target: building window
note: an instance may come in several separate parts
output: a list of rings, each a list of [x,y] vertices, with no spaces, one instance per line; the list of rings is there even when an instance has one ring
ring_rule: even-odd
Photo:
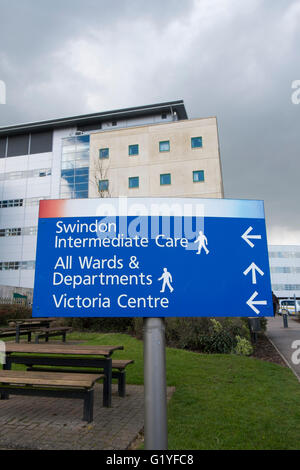
[[[204,170],[196,170],[198,171],[193,171],[193,182],[204,182]]]
[[[139,188],[139,177],[129,177],[129,186],[130,190],[132,188]]]
[[[35,267],[35,261],[9,261],[7,262],[0,262],[0,271],[9,270],[33,270]]]
[[[70,137],[63,139],[62,158],[61,180],[60,183],[60,198],[75,198],[79,199],[88,197],[89,173],[89,151],[90,135],[79,135],[81,136]]]
[[[0,208],[18,207],[24,206],[23,205],[23,199],[17,199],[13,200],[6,200],[0,201]]]
[[[1,229],[0,232],[0,237],[18,236],[22,235],[21,234],[21,228],[9,228],[5,229]]]
[[[50,176],[51,174],[51,169],[47,169],[45,170],[39,170],[38,175],[40,177]],[[37,175],[34,171],[32,175],[33,176],[37,176]]]
[[[108,191],[109,185],[109,180],[105,179],[107,180],[100,180],[99,183],[99,190],[100,192],[107,191]]]
[[[41,153],[52,152],[52,148],[53,144],[52,145],[53,137],[53,132],[52,130],[50,131],[40,132],[31,134],[30,143],[30,154],[37,154]]]
[[[170,141],[160,141],[159,144],[159,152],[169,152],[170,150]]]
[[[160,185],[170,185],[171,183],[171,174],[169,173],[167,174],[161,174],[160,177]]]
[[[161,115],[161,119],[166,119],[167,117],[167,113],[162,113]]]
[[[129,145],[128,150],[129,157],[130,156],[138,155],[139,153],[139,145],[137,144],[133,144],[135,145]]]
[[[115,120],[112,121],[112,126],[117,126],[117,121]]]
[[[99,158],[101,159],[105,159],[109,158],[109,148],[103,148],[99,150]]]
[[[191,147],[194,148],[202,148],[202,137],[192,137],[191,140]]]

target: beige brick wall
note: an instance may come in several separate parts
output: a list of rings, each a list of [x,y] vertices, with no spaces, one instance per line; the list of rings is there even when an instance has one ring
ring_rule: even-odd
[[[223,197],[223,190],[216,117],[200,119],[195,119],[100,132],[91,135],[90,146],[90,174],[89,197],[99,197],[95,180],[102,179],[109,179],[109,196],[148,197],[176,196],[187,197],[219,198]],[[193,174],[194,170],[204,170],[205,182],[193,182]],[[160,174],[171,173],[171,185],[160,186]],[[128,177],[139,176],[139,188],[128,189]],[[198,137],[202,137],[202,148],[191,149],[191,137]],[[139,155],[133,156],[128,156],[128,146],[132,144],[139,144]],[[170,140],[170,152],[159,152],[159,142]],[[99,148],[109,148],[109,159],[99,160]]]

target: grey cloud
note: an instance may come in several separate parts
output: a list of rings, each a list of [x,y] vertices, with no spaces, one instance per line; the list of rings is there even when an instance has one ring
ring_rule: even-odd
[[[278,227],[283,226],[286,232],[300,233],[299,216],[299,176],[300,172],[299,145],[299,129],[300,107],[291,103],[291,82],[300,78],[299,53],[300,34],[299,30],[300,10],[298,1],[248,0],[241,2],[230,0],[221,2],[215,0],[155,1],[134,0],[105,2],[100,0],[79,1],[75,0],[51,1],[13,0],[9,3],[0,0],[1,21],[0,40],[0,78],[7,83],[7,106],[0,106],[0,125],[24,121],[36,120],[180,98],[184,98],[190,118],[214,115],[218,117],[221,153],[226,197],[264,199],[268,224],[274,242],[284,242]]]

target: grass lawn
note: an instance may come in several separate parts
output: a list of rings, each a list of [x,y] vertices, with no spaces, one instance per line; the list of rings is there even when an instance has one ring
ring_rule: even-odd
[[[289,369],[278,365],[251,358],[232,355],[207,355],[167,348],[167,384],[177,389],[168,405],[169,449],[299,449],[300,421],[300,384]],[[69,340],[81,340],[91,345],[106,344],[124,345],[124,351],[116,351],[113,355],[113,359],[124,358],[135,359],[135,364],[127,368],[127,384],[143,384],[143,343],[128,335],[118,334],[75,333],[68,335]]]

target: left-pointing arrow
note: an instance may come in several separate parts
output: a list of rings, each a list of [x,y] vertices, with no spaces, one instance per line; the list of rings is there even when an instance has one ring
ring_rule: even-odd
[[[255,298],[257,297],[258,293],[256,290],[247,302],[246,302],[249,307],[257,314],[261,313],[260,312],[255,306],[256,305],[267,305],[267,301],[265,300],[258,300],[254,301]]]
[[[256,270],[262,277],[264,274],[264,273],[253,261],[251,264],[243,273],[246,276],[252,269],[252,283],[255,284],[256,284]]]

